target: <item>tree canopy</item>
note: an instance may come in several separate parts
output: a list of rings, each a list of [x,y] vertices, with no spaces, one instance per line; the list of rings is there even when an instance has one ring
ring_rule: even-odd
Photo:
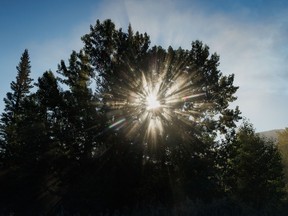
[[[145,33],[134,32],[130,24],[126,32],[117,28],[111,20],[97,21],[95,25],[90,27],[90,32],[82,36],[83,48],[79,51],[73,51],[67,63],[61,59],[56,72],[46,71],[33,85],[30,76],[31,69],[28,51],[24,51],[17,69],[16,81],[11,82],[11,90],[5,99],[5,109],[2,115],[0,133],[1,137],[0,210],[2,214],[14,213],[36,215],[65,213],[85,215],[120,212],[124,214],[154,214],[147,211],[148,207],[153,209],[162,208],[168,213],[174,211],[176,215],[184,213],[183,205],[200,202],[221,212],[229,211],[231,215],[237,208],[228,210],[226,205],[237,202],[240,209],[242,204],[256,209],[273,201],[273,207],[283,199],[283,187],[281,157],[276,147],[256,136],[252,128],[246,125],[237,132],[236,124],[241,118],[239,107],[231,108],[231,103],[237,99],[235,95],[238,87],[234,86],[234,74],[224,75],[219,69],[220,60],[218,54],[211,53],[208,46],[197,40],[192,42],[190,49],[155,46],[150,47],[150,37]],[[209,215],[209,208],[201,209],[200,205],[194,209],[187,210],[187,214],[197,211]],[[219,200],[219,206],[213,207],[215,200]],[[35,92],[30,91],[34,85]]]

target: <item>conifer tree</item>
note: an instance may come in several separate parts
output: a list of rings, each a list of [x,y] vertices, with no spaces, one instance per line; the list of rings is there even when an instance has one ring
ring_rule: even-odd
[[[4,99],[5,105],[4,113],[2,113],[1,122],[1,139],[4,140],[4,145],[2,148],[4,153],[7,157],[11,157],[15,155],[20,146],[19,146],[19,124],[23,118],[24,113],[23,108],[23,103],[26,97],[28,96],[33,85],[31,84],[33,80],[30,76],[31,70],[30,59],[29,54],[27,48],[23,53],[21,57],[20,61],[17,67],[16,66],[17,72],[16,81],[12,81],[11,86],[11,92],[8,92],[6,98]]]
[[[62,112],[63,112],[63,118],[66,121],[62,129],[63,135],[67,138],[66,143],[73,158],[78,160],[83,157],[83,158],[92,157],[94,147],[97,145],[95,138],[97,134],[100,121],[99,115],[97,114],[96,109],[97,102],[90,87],[92,74],[92,70],[87,58],[87,57],[83,51],[77,52],[73,51],[69,60],[69,66],[67,67],[64,61],[61,61],[57,72],[61,75],[60,81],[68,86],[71,89],[64,92],[64,101],[65,101]]]
[[[11,92],[7,92],[7,96],[4,100],[5,104],[5,108],[1,118],[1,136],[4,141],[3,152],[3,160],[4,164],[3,168],[5,175],[2,176],[1,195],[2,204],[12,208],[16,212],[24,212],[28,213],[30,209],[33,209],[38,191],[38,184],[40,179],[35,176],[38,170],[36,165],[40,159],[39,149],[45,136],[45,131],[40,122],[38,108],[33,95],[30,91],[33,85],[31,84],[33,80],[30,76],[31,71],[30,58],[27,48],[23,53],[17,68],[16,81],[11,82]]]
[[[244,125],[236,135],[236,122],[241,119],[238,107],[233,109],[228,105],[236,99],[235,94],[238,88],[234,84],[234,74],[224,76],[219,69],[219,56],[215,53],[211,54],[208,46],[199,41],[192,42],[190,50],[181,48],[175,49],[171,47],[165,49],[160,46],[149,47],[150,40],[148,35],[135,32],[129,24],[127,33],[117,29],[111,20],[98,21],[90,28],[90,32],[82,37],[85,46],[79,52],[73,51],[67,63],[62,60],[58,66],[57,77],[51,71],[47,71],[38,79],[36,93],[31,93],[30,63],[28,51],[25,50],[17,67],[17,78],[11,84],[11,90],[5,99],[5,110],[2,115],[0,133],[1,152],[0,192],[0,212],[4,205],[16,214],[59,214],[59,209],[66,214],[101,214],[107,209],[112,212],[116,209],[158,206],[171,210],[188,199],[208,203],[223,196],[231,197],[237,201],[259,208],[264,206],[268,203],[275,207],[282,198],[283,186],[281,158],[274,144],[257,136],[249,123]],[[219,137],[227,140],[219,141]]]
[[[171,194],[164,197],[166,203],[175,191],[183,191],[192,199],[213,197],[217,192],[216,188],[219,183],[216,176],[217,167],[215,155],[216,149],[215,139],[217,134],[233,133],[236,127],[236,123],[240,118],[240,112],[238,108],[230,109],[228,105],[236,99],[235,94],[238,88],[233,85],[234,75],[225,76],[218,70],[219,58],[218,54],[210,54],[209,47],[198,41],[192,42],[191,50],[185,50],[181,48],[175,50],[171,47],[166,50],[158,46],[149,48],[150,40],[146,34],[133,33],[131,26],[128,27],[128,33],[124,33],[121,29],[117,30],[111,20],[106,20],[102,23],[98,20],[95,25],[90,27],[90,33],[82,37],[85,52],[88,56],[94,72],[99,77],[97,85],[100,91],[100,96],[104,104],[102,110],[108,117],[107,122],[119,124],[115,119],[125,118],[126,123],[122,138],[130,140],[133,144],[138,146],[137,151],[133,155],[141,155],[138,159],[144,161],[138,168],[143,170],[143,177],[140,181],[140,188],[150,187],[151,191],[146,190],[142,197],[161,197],[161,193]],[[157,96],[167,111],[147,112],[148,118],[140,120],[145,112],[145,98],[149,92],[157,88]],[[118,143],[109,142],[119,157],[132,150],[130,145],[117,145]],[[158,182],[170,182],[174,185],[178,185],[178,189],[171,190],[168,185],[159,187]],[[121,131],[116,133],[110,133],[108,137],[120,135]],[[139,102],[139,107],[135,107],[135,100]],[[150,179],[156,179],[154,187]],[[157,130],[153,125],[161,125]],[[115,157],[107,157],[111,159],[116,161]],[[169,111],[171,105],[173,112]],[[129,131],[136,131],[130,134]]]
[[[93,70],[85,52],[81,51],[79,52],[73,51],[70,56],[68,64],[63,61],[61,61],[58,67],[59,80],[68,87],[68,90],[62,92],[63,102],[60,108],[61,112],[61,120],[60,131],[58,139],[65,152],[63,156],[62,165],[63,163],[62,173],[59,178],[66,186],[66,192],[63,199],[71,209],[83,207],[92,208],[92,204],[87,197],[95,197],[94,189],[98,186],[95,183],[97,174],[95,170],[100,169],[96,166],[97,162],[96,159],[101,151],[99,150],[103,144],[99,139],[100,131],[104,131],[104,126],[101,115],[97,110],[99,106],[97,96],[91,91],[91,80],[93,76]],[[64,165],[69,163],[69,166]]]
[[[256,208],[278,207],[281,203],[284,193],[284,179],[280,153],[273,142],[260,137],[255,132],[251,124],[245,122],[240,128],[240,129],[236,136],[236,139],[230,147],[230,156],[226,164],[230,166],[230,171],[227,177],[229,183],[228,184],[231,188],[232,196],[236,197],[238,201]]]

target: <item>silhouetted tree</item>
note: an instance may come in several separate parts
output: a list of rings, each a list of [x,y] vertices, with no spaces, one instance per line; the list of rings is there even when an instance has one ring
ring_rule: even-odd
[[[223,75],[219,69],[219,56],[215,53],[211,54],[208,46],[199,41],[192,42],[190,50],[169,47],[165,49],[159,46],[150,47],[150,40],[147,34],[134,33],[130,24],[127,33],[117,29],[111,20],[98,21],[90,28],[90,32],[82,37],[85,46],[79,52],[73,51],[67,63],[62,60],[58,67],[57,76],[51,71],[45,71],[35,84],[36,92],[31,94],[30,64],[28,50],[24,51],[17,69],[16,81],[11,83],[11,91],[5,99],[5,109],[1,119],[0,138],[0,199],[0,213],[30,214],[35,215],[76,214],[84,215],[106,213],[112,213],[118,209],[127,215],[135,210],[161,206],[168,211],[175,210],[184,203],[202,203],[204,207],[214,205],[213,201],[225,198],[233,201],[222,201],[224,207],[234,202],[244,203],[254,207],[276,206],[283,196],[283,186],[281,158],[276,146],[256,135],[251,125],[245,123],[236,134],[236,122],[241,118],[239,109],[229,107],[230,103],[236,100],[235,94],[238,88],[234,86],[234,75]],[[158,101],[159,107],[151,109],[148,105],[148,99],[152,94]]]
[[[32,87],[31,82],[33,81],[30,77],[31,70],[29,54],[27,48],[23,53],[21,57],[20,61],[17,67],[16,66],[17,72],[16,81],[14,81],[10,84],[12,92],[8,92],[6,98],[4,99],[5,105],[4,113],[2,113],[1,122],[1,131],[0,135],[1,135],[2,144],[1,148],[5,155],[5,157],[13,158],[20,157],[19,153],[16,152],[21,148],[19,141],[19,134],[18,136],[19,128],[19,124],[23,117],[23,102],[26,96],[29,94]]]
[[[227,178],[231,188],[232,195],[236,197],[239,201],[254,207],[259,208],[276,207],[280,205],[283,198],[284,192],[283,170],[280,153],[273,142],[260,137],[255,132],[251,124],[245,122],[240,128],[236,136],[236,140],[230,147],[230,157],[227,162],[231,169]]]
[[[218,181],[216,173],[217,167],[215,155],[217,134],[233,133],[236,126],[235,122],[241,118],[239,109],[228,109],[229,103],[237,99],[234,95],[238,87],[233,86],[234,75],[225,76],[218,70],[219,58],[217,54],[210,55],[208,46],[199,41],[193,42],[191,50],[185,50],[181,48],[175,50],[171,47],[167,50],[157,46],[149,48],[150,40],[146,34],[133,33],[130,25],[126,34],[121,29],[117,30],[111,20],[105,20],[102,24],[98,20],[95,25],[90,27],[90,33],[82,37],[84,44],[84,51],[87,55],[94,70],[94,74],[98,74],[97,85],[100,93],[100,97],[105,105],[102,110],[108,117],[107,122],[117,123],[116,119],[122,117],[128,124],[124,130],[117,132],[117,136],[122,133],[126,139],[139,146],[134,154],[143,156],[137,157],[144,162],[137,168],[143,172],[138,190],[144,192],[143,196],[146,202],[153,196],[161,203],[171,203],[173,199],[173,193],[178,193],[180,198],[180,191],[185,191],[182,198],[188,195],[192,198],[208,199],[213,197],[217,192]],[[144,111],[132,105],[139,96],[147,96],[146,85],[153,89],[158,88],[157,96],[162,103],[169,108],[167,97],[173,100],[173,110],[182,112],[183,116],[168,112],[148,113],[152,119],[146,118],[138,127],[134,120],[140,119]],[[117,143],[111,142],[111,150],[115,149],[119,155],[124,155],[125,151],[131,149],[129,142],[125,142],[120,150]],[[150,121],[161,121],[161,130],[149,128]],[[113,162],[113,166],[117,166],[115,157],[110,157]],[[135,130],[135,134],[129,135],[128,130]],[[178,184],[178,189],[170,186]],[[152,141],[148,136],[154,136]],[[151,132],[146,132],[148,127]],[[113,132],[108,136],[114,136]],[[189,97],[194,99],[189,101]],[[174,83],[178,83],[176,87]]]
[[[1,136],[4,141],[4,146],[2,146],[2,159],[4,164],[3,167],[1,187],[1,202],[5,207],[14,209],[13,211],[25,212],[33,208],[37,196],[38,188],[37,189],[39,179],[35,176],[37,172],[36,164],[39,159],[39,151],[42,140],[46,138],[43,135],[45,132],[39,122],[34,120],[38,119],[38,113],[37,106],[32,95],[31,96],[30,91],[33,86],[30,82],[34,81],[30,78],[31,69],[28,51],[27,48],[22,54],[17,70],[16,81],[11,82],[11,92],[7,92],[7,96],[4,100],[5,104],[5,108],[1,118]]]

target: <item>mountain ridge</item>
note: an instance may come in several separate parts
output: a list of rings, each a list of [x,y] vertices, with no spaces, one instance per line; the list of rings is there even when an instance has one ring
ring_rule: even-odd
[[[272,129],[274,130],[270,130],[256,133],[261,137],[264,138],[266,138],[270,139],[276,142],[278,142],[278,134],[279,132],[283,132],[285,130],[283,129]]]

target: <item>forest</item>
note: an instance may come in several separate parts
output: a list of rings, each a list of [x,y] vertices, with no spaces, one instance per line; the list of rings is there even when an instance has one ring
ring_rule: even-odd
[[[90,25],[90,31],[81,38],[83,45],[81,50],[72,52],[68,61],[60,60],[57,71],[46,70],[36,81],[31,78],[31,64],[28,49],[24,50],[15,71],[16,79],[10,83],[11,88],[4,99],[5,107],[0,120],[0,215],[198,215],[240,215],[286,215],[288,208],[287,198],[288,184],[288,128],[281,132],[277,142],[259,136],[251,123],[242,116],[239,107],[231,105],[238,99],[235,95],[239,87],[234,86],[234,74],[225,75],[219,70],[220,58],[217,53],[210,53],[209,47],[199,40],[192,41],[190,49],[155,46],[151,46],[149,35],[145,33],[134,32],[130,24],[126,32],[117,28],[110,19]]]

